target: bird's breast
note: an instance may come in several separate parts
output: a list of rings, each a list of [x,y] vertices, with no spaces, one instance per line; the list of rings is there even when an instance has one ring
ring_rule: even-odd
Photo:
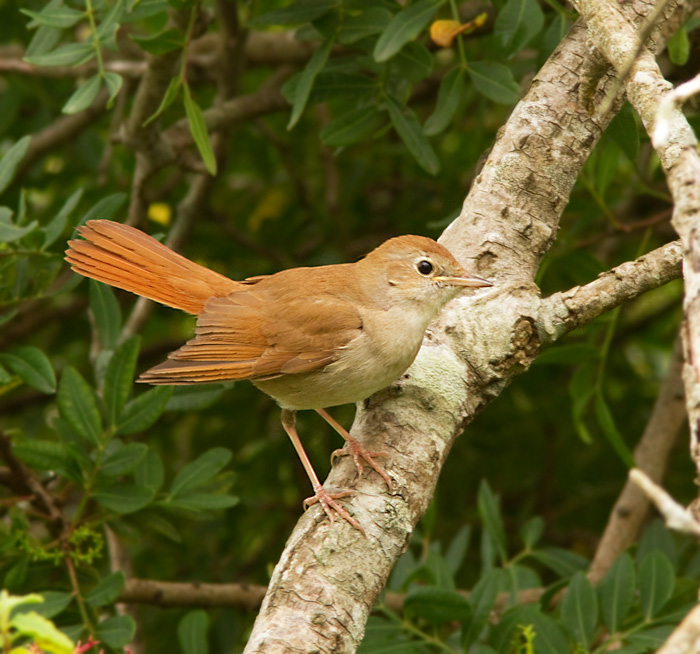
[[[306,373],[287,375],[253,383],[273,398],[284,408],[295,410],[314,409],[361,401],[390,384],[401,376],[414,360],[420,347],[427,323],[423,317],[395,309],[383,311],[369,311],[362,314],[362,329],[358,337],[339,350],[335,361],[321,369]]]

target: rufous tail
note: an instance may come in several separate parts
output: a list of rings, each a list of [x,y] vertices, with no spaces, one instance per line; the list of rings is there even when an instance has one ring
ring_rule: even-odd
[[[91,278],[145,297],[192,314],[200,314],[209,297],[224,297],[241,288],[241,284],[187,259],[138,229],[108,220],[91,220],[77,230],[85,240],[71,240],[65,257],[74,271]]]

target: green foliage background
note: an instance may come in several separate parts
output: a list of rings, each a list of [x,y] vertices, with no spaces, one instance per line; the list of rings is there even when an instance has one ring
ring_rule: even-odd
[[[173,222],[187,228],[182,253],[233,278],[271,273],[284,267],[352,261],[392,234],[415,233],[436,237],[456,217],[480,161],[518,97],[575,18],[554,0],[498,0],[481,5],[440,1],[313,0],[306,2],[70,1],[28,2],[4,1],[0,43],[4,60],[22,62],[0,82],[0,366],[0,434],[10,450],[0,482],[0,579],[12,594],[45,593],[44,613],[75,639],[88,629],[116,652],[133,639],[135,622],[112,609],[125,580],[121,572],[111,574],[104,529],[110,529],[128,551],[134,576],[159,580],[265,584],[309,491],[308,482],[283,432],[275,403],[245,382],[202,389],[148,390],[132,385],[136,373],[154,365],[191,335],[193,319],[166,308],[156,308],[139,336],[123,341],[121,329],[136,300],[69,273],[61,255],[76,225],[90,218],[127,219],[135,166],[134,146],[120,137],[140,80],[109,66],[174,55],[173,78],[151,129],[155,135],[186,118],[196,145],[152,176],[144,191],[150,217],[174,216],[164,225],[149,219],[138,226],[157,236]],[[627,470],[610,442],[618,437],[632,450],[646,425],[680,323],[681,282],[673,282],[579,330],[540,360],[474,422],[450,453],[435,500],[391,582],[393,590],[409,592],[403,617],[385,610],[372,620],[362,651],[426,652],[467,647],[479,652],[600,647],[601,624],[624,640],[628,652],[652,651],[692,602],[692,578],[700,565],[694,549],[653,523],[636,555],[615,564],[637,599],[592,590],[579,572],[592,555]],[[598,273],[674,239],[668,220],[672,206],[658,165],[630,107],[625,106],[585,167],[537,281],[545,294],[588,282]],[[282,76],[289,106],[252,117],[226,130],[224,146],[212,146],[202,113],[213,104],[221,65],[215,58],[222,6],[235,6],[239,32],[283,38],[290,29],[316,53],[288,63],[261,55],[236,62],[233,86],[241,98]],[[255,616],[225,608],[203,612],[142,606],[138,636],[149,652],[240,651]],[[553,593],[572,578],[569,600],[553,614],[515,606],[497,628],[481,633],[496,591],[548,586]],[[299,415],[298,427],[314,465],[323,477],[338,439],[316,415]],[[12,458],[23,461],[65,515],[69,526],[46,519],[9,465]],[[441,50],[427,38],[432,19],[472,20],[485,11],[486,24]],[[674,81],[694,66],[693,20],[673,40],[665,62]],[[692,469],[682,445],[672,460],[666,486],[683,503],[693,496]],[[218,174],[190,220],[182,219],[183,200],[206,169]],[[39,137],[80,115],[86,118],[75,131],[42,148]],[[656,574],[667,583],[656,596],[643,584]],[[576,626],[574,602],[581,602],[591,621]],[[349,426],[354,407],[338,407],[332,413]],[[477,585],[477,599],[461,601],[455,591]],[[611,624],[612,606],[626,616],[628,622]],[[81,65],[79,78],[65,71]]]

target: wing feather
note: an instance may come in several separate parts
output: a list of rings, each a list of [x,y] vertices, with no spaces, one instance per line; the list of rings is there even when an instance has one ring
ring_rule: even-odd
[[[216,297],[208,300],[198,318],[194,338],[170,355],[168,361],[147,371],[138,379],[143,382],[172,384],[239,379],[263,380],[289,374],[298,374],[320,369],[335,361],[344,347],[361,333],[362,321],[353,304],[327,293],[312,297],[307,294],[305,285],[292,292],[288,288],[283,302],[277,296],[279,292],[274,283],[267,284],[267,278],[247,290],[237,291],[226,297]]]

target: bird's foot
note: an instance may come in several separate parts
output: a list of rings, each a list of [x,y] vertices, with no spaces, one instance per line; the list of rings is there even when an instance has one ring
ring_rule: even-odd
[[[354,490],[347,490],[336,492],[329,492],[320,486],[315,489],[315,494],[304,500],[304,506],[307,507],[319,503],[330,520],[331,526],[334,522],[334,514],[337,514],[365,536],[365,531],[357,521],[335,500],[355,494]]]
[[[377,463],[374,459],[378,457],[386,457],[390,453],[383,451],[374,451],[365,449],[358,441],[346,434],[346,447],[341,449],[335,450],[331,455],[331,463],[336,458],[334,457],[351,455],[352,456],[359,475],[362,476],[363,470],[363,460],[379,474],[385,481],[390,492],[393,492],[393,481],[385,469]]]

